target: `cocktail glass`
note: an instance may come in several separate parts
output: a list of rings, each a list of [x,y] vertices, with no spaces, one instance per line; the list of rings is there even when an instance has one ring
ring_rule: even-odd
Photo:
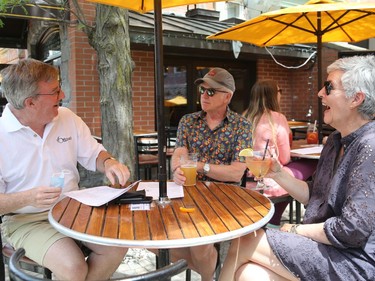
[[[253,151],[253,156],[247,156],[246,159],[246,164],[251,173],[256,177],[257,183],[256,187],[253,189],[258,190],[265,190],[269,187],[264,183],[263,178],[266,175],[270,168],[272,163],[271,156],[268,150],[265,152],[264,150],[260,150],[258,151]]]

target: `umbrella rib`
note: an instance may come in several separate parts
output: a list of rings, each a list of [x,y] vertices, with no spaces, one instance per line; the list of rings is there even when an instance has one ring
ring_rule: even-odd
[[[329,32],[338,28],[340,28],[341,29],[343,33],[345,33],[348,38],[352,41],[354,41],[352,37],[345,31],[344,27],[349,24],[374,14],[373,12],[364,11],[358,10],[350,10],[346,11],[344,11],[346,12],[336,19],[332,17],[332,15],[326,12],[325,13],[331,18],[333,22],[329,25],[323,30],[322,29],[322,34],[324,34],[327,32]],[[364,14],[361,16],[346,22],[339,24],[338,21],[348,14],[351,12],[349,11],[355,11]],[[334,26],[332,25],[337,24]]]
[[[279,35],[285,30],[290,27],[301,30],[306,32],[315,34],[316,32],[316,30],[314,26],[311,22],[306,16],[306,13],[303,13],[292,22],[291,23],[287,23],[277,19],[276,17],[272,18],[269,18],[267,19],[281,24],[284,25],[284,28],[277,33],[264,43],[264,45],[266,44],[277,36]],[[308,29],[298,26],[294,25],[297,21],[301,19],[303,17],[305,17],[313,28],[314,28],[314,32]]]

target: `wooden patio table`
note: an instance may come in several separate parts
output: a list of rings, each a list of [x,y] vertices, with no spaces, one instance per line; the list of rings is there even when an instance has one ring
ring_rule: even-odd
[[[302,140],[293,140],[291,150],[309,148],[320,147],[324,147],[323,146],[322,144],[307,144],[307,141],[304,139],[300,139]],[[319,160],[320,158],[320,154],[322,153],[312,153],[306,154],[298,153],[291,151],[291,157],[295,158],[299,158],[312,159]]]
[[[212,182],[197,182],[196,186],[184,187],[184,198],[171,199],[171,204],[164,206],[153,203],[150,211],[131,211],[128,205],[120,205],[108,204],[98,207],[87,206],[71,198],[65,198],[58,202],[49,212],[49,221],[60,232],[75,239],[88,242],[111,246],[160,249],[165,249],[196,246],[228,240],[242,236],[259,229],[267,223],[274,213],[274,207],[270,200],[258,192],[244,189],[238,186],[224,183]],[[179,207],[194,207],[194,212],[183,212]],[[162,264],[169,264],[169,260],[162,260]]]

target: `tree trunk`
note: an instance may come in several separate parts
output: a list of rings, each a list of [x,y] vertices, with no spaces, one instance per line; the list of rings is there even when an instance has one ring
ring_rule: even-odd
[[[133,180],[134,178],[134,161],[135,157],[134,152],[133,127],[132,86],[131,82],[132,68],[133,64],[131,59],[129,29],[128,11],[125,9],[117,8],[98,4],[96,12],[96,25],[91,44],[97,52],[98,56],[98,67],[100,83],[100,99],[102,123],[102,134],[103,144],[111,154],[129,167]]]

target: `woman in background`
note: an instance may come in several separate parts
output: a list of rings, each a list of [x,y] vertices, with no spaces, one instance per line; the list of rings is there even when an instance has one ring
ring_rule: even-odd
[[[286,117],[280,111],[280,106],[281,90],[275,82],[271,80],[265,80],[263,81],[257,81],[251,89],[249,105],[243,114],[252,124],[253,150],[260,150],[264,149],[268,139],[270,151],[274,156],[277,156],[278,162],[283,166],[289,163],[291,159],[290,156],[289,126]],[[269,188],[264,191],[265,196],[280,196],[288,194],[284,189],[279,186],[276,182],[269,178],[265,178],[264,181]],[[283,213],[289,202],[281,202],[275,204],[275,213],[269,222],[268,227],[278,227]],[[256,186],[252,177],[250,177],[250,182],[247,182],[246,187],[249,188]],[[288,170],[292,176],[292,171]]]

